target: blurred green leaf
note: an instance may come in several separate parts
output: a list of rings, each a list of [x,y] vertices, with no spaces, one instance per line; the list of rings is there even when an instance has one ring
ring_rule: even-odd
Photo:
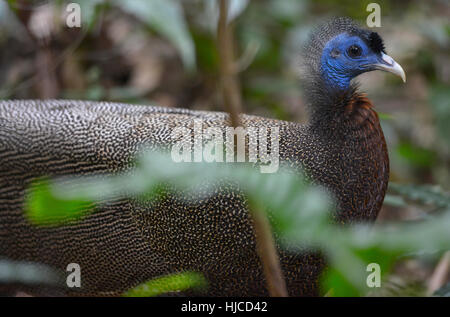
[[[368,292],[367,296],[374,297],[423,297],[427,295],[425,285],[416,281],[402,278],[396,275],[390,275],[383,279],[380,288],[374,288]]]
[[[398,184],[391,182],[389,184],[389,190],[406,198],[423,204],[431,204],[437,207],[441,207],[450,208],[450,195],[442,190],[439,186],[431,185]]]
[[[33,182],[30,188],[29,194],[26,196],[25,205],[25,213],[31,223],[44,226],[49,225],[62,224],[71,221],[80,219],[93,205],[91,201],[84,199],[67,199],[58,197],[51,191],[50,184],[48,179],[41,179]]]
[[[278,0],[272,0],[268,3],[268,7],[273,16],[283,22],[288,23],[293,25],[297,23],[303,13],[305,13],[308,3],[307,1],[287,0],[280,1]]]
[[[189,29],[183,14],[183,7],[179,1],[169,0],[114,0],[114,3],[125,11],[136,16],[152,29],[164,36],[178,49],[185,67],[192,72],[196,67],[194,43],[190,34]]]
[[[382,274],[388,273],[392,264],[398,257],[415,252],[433,252],[450,249],[450,212],[422,222],[405,225],[387,225],[375,228],[363,225],[341,227],[332,223],[329,213],[333,210],[331,197],[322,188],[308,184],[302,176],[301,172],[283,168],[277,174],[263,174],[249,164],[175,163],[168,154],[157,152],[146,152],[141,155],[134,170],[123,174],[107,176],[101,179],[89,178],[78,179],[68,183],[55,182],[52,187],[54,193],[61,197],[75,200],[67,205],[69,214],[73,212],[74,207],[81,207],[79,202],[136,197],[151,199],[159,196],[161,184],[167,184],[188,201],[193,195],[197,197],[213,195],[218,183],[225,182],[233,188],[238,189],[246,196],[251,210],[266,211],[271,222],[278,242],[284,247],[293,251],[320,250],[325,254],[330,269],[323,278],[327,287],[332,289],[335,296],[362,295],[370,290],[366,284],[367,273],[366,268],[369,263],[377,263],[381,266]],[[434,188],[409,186],[399,186],[394,184],[393,190],[409,197],[429,203],[446,206],[450,203],[447,196]],[[58,208],[47,208],[63,212],[61,201],[48,196],[50,192],[46,186],[41,199],[49,199],[50,205],[57,204]],[[41,213],[45,213],[47,203],[37,204]],[[148,285],[142,289],[153,294]],[[53,218],[63,217],[53,213]]]
[[[195,42],[198,63],[198,67],[202,69],[215,74],[218,70],[219,61],[219,57],[216,43],[213,37],[207,35],[202,33],[194,33],[193,38]]]
[[[328,292],[327,296],[332,297],[356,297],[360,295],[359,290],[346,278],[344,274],[334,267],[331,267],[326,269],[320,279],[321,291],[324,295]]]
[[[202,290],[206,289],[207,285],[207,281],[202,274],[191,272],[185,272],[183,273],[174,274],[154,279],[144,283],[124,293],[124,296],[129,297],[153,297],[172,292],[184,291],[189,289]]]
[[[96,22],[97,20],[97,14],[99,9],[101,5],[103,5],[105,1],[103,0],[77,0],[77,2],[80,6],[81,12],[81,22],[90,29],[91,29]]]
[[[394,116],[390,114],[382,112],[377,112],[380,119],[383,120],[393,120],[394,118]]]
[[[432,151],[422,148],[416,146],[410,143],[402,142],[396,147],[396,151],[400,156],[404,158],[410,163],[416,166],[421,167],[428,167],[434,164],[436,158],[436,154]]]
[[[384,205],[385,204],[395,207],[403,207],[407,206],[407,202],[400,196],[386,194],[384,201]]]
[[[51,268],[45,265],[36,263],[15,261],[4,259],[0,259],[0,283],[9,284],[17,283],[29,285],[35,285],[37,284],[42,285],[54,285],[58,284],[61,280],[61,275]]]

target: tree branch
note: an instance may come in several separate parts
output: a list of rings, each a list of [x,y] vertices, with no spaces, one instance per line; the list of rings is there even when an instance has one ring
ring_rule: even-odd
[[[240,126],[239,115],[242,111],[242,102],[239,83],[236,74],[236,70],[234,58],[234,48],[232,28],[228,23],[228,0],[220,0],[220,11],[217,32],[218,44],[220,59],[221,87],[222,86],[223,101],[226,108],[230,115],[232,126],[236,127]]]
[[[236,64],[234,58],[233,35],[231,27],[228,23],[228,0],[220,0],[220,10],[217,33],[220,59],[220,68],[223,99],[226,109],[230,115],[232,127],[238,127],[240,124],[239,116],[242,108],[242,99],[240,91],[240,87],[236,73]],[[270,295],[278,297],[284,296],[288,296],[284,278],[282,274],[280,263],[269,223],[265,213],[251,206],[250,212],[253,219],[257,246],[257,251],[260,258],[267,283],[267,287]],[[236,134],[235,136],[235,145],[236,143]]]
[[[275,297],[287,297],[288,295],[285,282],[279,261],[279,259],[272,234],[269,222],[264,212],[252,208],[251,213],[253,218],[255,231],[257,241],[258,254],[261,260],[267,283],[267,286],[270,296]]]

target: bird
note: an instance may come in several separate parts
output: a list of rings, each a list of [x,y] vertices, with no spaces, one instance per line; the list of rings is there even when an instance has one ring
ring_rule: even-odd
[[[72,100],[14,100],[0,102],[0,257],[18,261],[37,262],[64,271],[69,263],[77,263],[81,268],[81,289],[64,288],[58,291],[67,296],[118,296],[128,289],[153,278],[186,271],[202,272],[208,282],[208,288],[200,294],[210,296],[268,296],[264,275],[256,249],[255,233],[243,193],[236,187],[231,188],[219,185],[211,196],[191,199],[189,203],[169,191],[159,200],[120,199],[100,205],[95,212],[78,221],[64,226],[31,226],[23,211],[26,192],[33,180],[43,177],[103,175],[128,171],[143,145],[152,148],[171,146],[174,142],[170,135],[176,127],[192,128],[195,120],[200,120],[205,127],[228,127],[231,122],[228,113],[103,102]],[[342,225],[375,221],[382,205],[389,180],[389,161],[387,147],[377,114],[371,102],[354,80],[360,74],[376,70],[386,71],[405,79],[405,73],[400,65],[386,53],[383,41],[378,33],[362,28],[349,18],[337,17],[316,27],[302,50],[301,81],[310,119],[304,124],[244,114],[240,115],[240,125],[279,130],[279,160],[284,164],[302,169],[312,181],[323,186],[333,193],[337,204],[334,221]],[[279,248],[279,257],[289,296],[316,296],[320,294],[319,277],[325,266],[324,258],[315,251],[297,253]],[[39,295],[38,287],[31,290]]]

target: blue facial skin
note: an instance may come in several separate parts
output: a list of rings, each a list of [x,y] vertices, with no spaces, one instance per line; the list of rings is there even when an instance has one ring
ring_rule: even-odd
[[[373,64],[381,63],[381,54],[374,53],[360,37],[344,33],[335,37],[328,41],[323,50],[321,60],[321,74],[327,84],[333,87],[343,90],[348,88],[351,80],[362,73],[374,70]],[[357,56],[350,56],[349,48],[353,46],[358,46],[360,49],[361,55]]]

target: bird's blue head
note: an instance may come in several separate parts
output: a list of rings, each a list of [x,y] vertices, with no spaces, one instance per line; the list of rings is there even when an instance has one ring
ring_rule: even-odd
[[[349,88],[351,80],[362,73],[375,70],[380,70],[387,71],[399,76],[405,81],[405,74],[401,66],[386,54],[383,42],[381,38],[377,33],[362,29],[355,25],[350,19],[344,18],[337,18],[322,26],[315,31],[306,49],[306,62],[310,67],[313,74],[318,74],[326,86],[343,90]]]
[[[322,52],[321,61],[321,74],[327,83],[343,89],[348,88],[352,79],[362,73],[378,69],[388,71],[400,76],[405,81],[405,75],[403,69],[392,58],[385,54],[384,48],[382,42],[377,33],[371,32],[367,41],[359,36],[346,33],[342,33],[332,38],[326,43]]]

